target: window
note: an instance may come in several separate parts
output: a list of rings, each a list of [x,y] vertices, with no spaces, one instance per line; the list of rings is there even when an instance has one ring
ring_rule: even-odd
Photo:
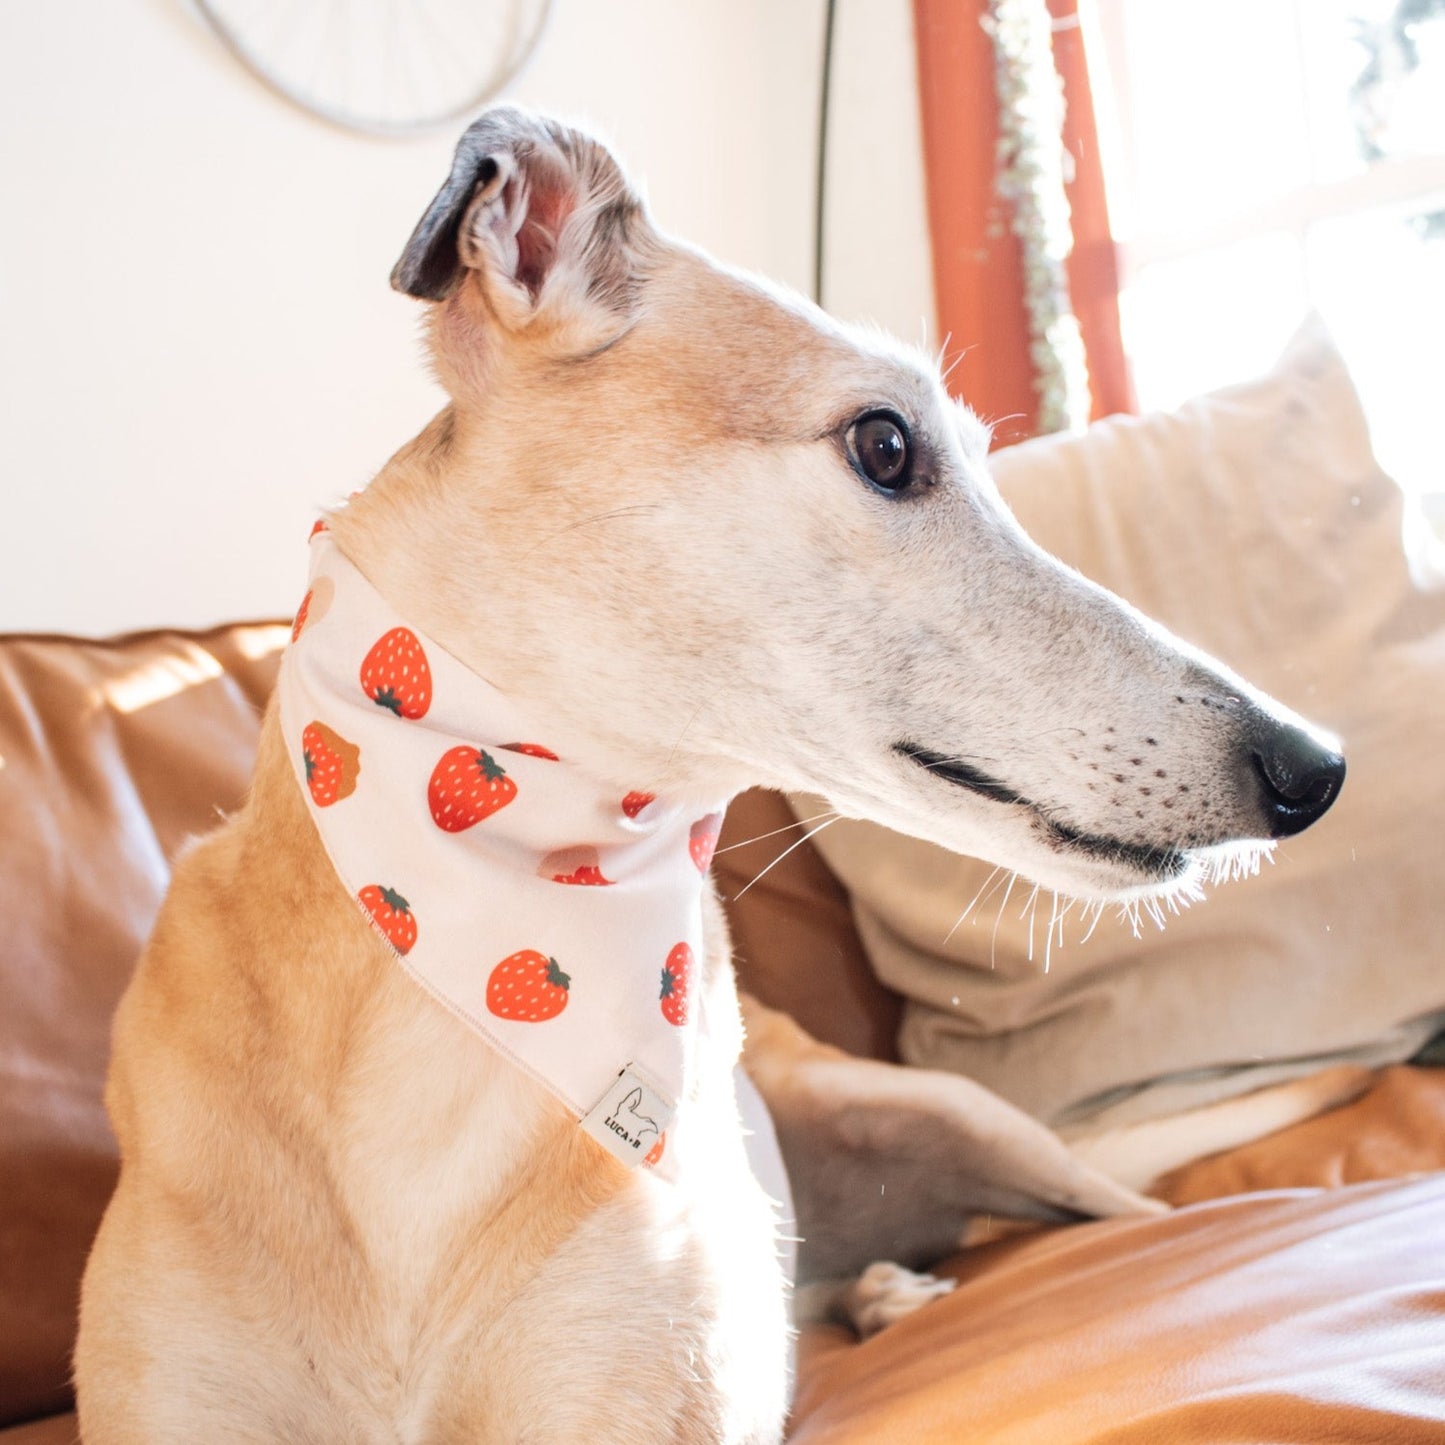
[[[1195,393],[1264,370],[1311,306],[1322,314],[1349,362],[1369,414],[1377,453],[1386,469],[1445,519],[1445,449],[1440,435],[1445,404],[1445,0],[1093,0],[1091,56],[1115,231],[1121,246],[1123,327],[1142,407],[1169,407]]]

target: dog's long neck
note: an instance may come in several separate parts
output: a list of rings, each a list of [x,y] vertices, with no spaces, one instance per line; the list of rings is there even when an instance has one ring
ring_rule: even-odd
[[[389,461],[369,485],[328,519],[340,547],[366,577],[414,625],[508,695],[548,710],[555,726],[567,726],[566,750],[602,776],[610,771],[620,785],[628,768],[624,750],[599,744],[591,718],[573,716],[569,703],[574,692],[598,702],[598,688],[577,686],[568,673],[569,653],[586,638],[586,607],[564,622],[555,613],[559,563],[542,542],[551,524],[523,496],[504,442],[490,448],[481,437],[504,430],[502,417],[461,422],[455,407],[448,407]]]

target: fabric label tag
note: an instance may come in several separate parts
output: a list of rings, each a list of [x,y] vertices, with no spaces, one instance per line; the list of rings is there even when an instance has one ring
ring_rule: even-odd
[[[581,1127],[624,1164],[633,1167],[656,1162],[660,1157],[663,1135],[676,1112],[675,1107],[630,1064],[619,1075],[594,1108],[581,1119]]]

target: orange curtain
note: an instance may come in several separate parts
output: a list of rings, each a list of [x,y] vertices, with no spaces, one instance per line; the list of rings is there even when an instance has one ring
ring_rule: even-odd
[[[995,190],[999,133],[994,48],[986,26],[988,0],[914,0],[918,70],[938,327],[947,344],[951,389],[995,427],[995,447],[1036,434],[1038,407],[1029,323],[1023,292],[1022,259],[1009,207]],[[1135,408],[1119,327],[1117,264],[1109,223],[1087,68],[1075,0],[1047,0],[1053,23],[1053,55],[1064,85],[1065,117],[1063,141],[1073,159],[1073,176],[1065,186],[1072,213],[1073,247],[1066,266],[1071,302],[1085,344],[1092,418]]]

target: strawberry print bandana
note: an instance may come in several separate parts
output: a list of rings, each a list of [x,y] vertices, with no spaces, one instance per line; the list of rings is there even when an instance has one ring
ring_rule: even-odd
[[[280,718],[290,756],[326,851],[343,885],[412,978],[491,1046],[550,1090],[615,1157],[669,1174],[667,1132],[688,1085],[699,1003],[694,986],[702,942],[701,899],[722,813],[685,814],[643,790],[622,792],[588,777],[550,747],[545,725],[402,619],[343,555],[322,525],[312,534],[312,571],[278,681]]]

